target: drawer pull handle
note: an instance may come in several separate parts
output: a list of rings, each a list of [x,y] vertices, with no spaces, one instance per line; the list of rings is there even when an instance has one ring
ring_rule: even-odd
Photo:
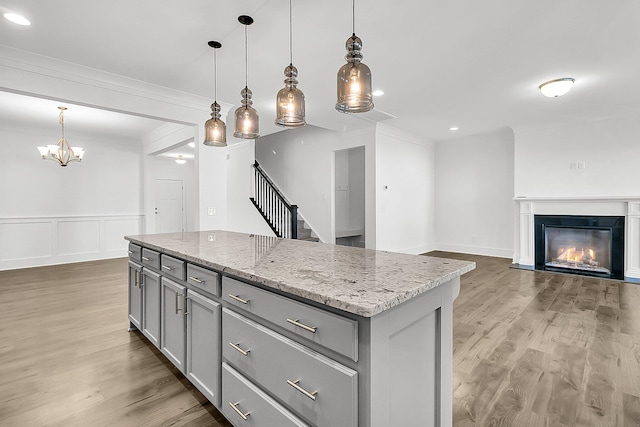
[[[170,271],[174,269],[174,268],[169,266],[163,265],[161,266],[163,270],[164,269]]]
[[[243,349],[239,347],[239,343],[235,344],[231,342],[229,342],[229,345],[236,350],[242,354],[242,355],[247,356],[250,352],[250,350],[243,350]]]
[[[248,418],[250,414],[250,412],[244,413],[238,409],[237,405],[238,406],[240,402],[236,402],[236,403],[229,402],[229,404],[236,413],[246,421]]]
[[[303,329],[312,333],[316,333],[317,329],[317,327],[311,327],[298,322],[298,319],[293,320],[295,319],[286,318],[287,322],[292,324]]]
[[[251,301],[249,299],[245,300],[236,295],[230,294],[228,296],[233,299],[243,304],[247,304]]]
[[[204,281],[199,279],[195,277],[189,276],[189,278],[188,279],[199,284],[205,283],[204,282]]]
[[[133,254],[134,252],[130,250],[128,250],[129,255],[130,254]]]
[[[311,392],[309,392],[297,384],[301,381],[300,380],[300,379],[294,381],[288,380],[287,379],[287,384],[288,384],[312,400],[316,401],[316,396],[318,393],[317,391]]]
[[[147,261],[151,261],[151,259],[147,257],[143,256],[142,255],[142,260]]]

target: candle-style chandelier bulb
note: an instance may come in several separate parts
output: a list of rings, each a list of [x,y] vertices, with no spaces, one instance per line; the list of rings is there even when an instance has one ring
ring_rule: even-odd
[[[211,105],[211,118],[205,122],[205,139],[203,142],[204,145],[211,146],[222,147],[226,146],[226,125],[222,119],[221,121],[221,108],[217,101],[217,65],[216,50],[222,47],[221,43],[214,41],[209,41],[208,45],[214,49],[214,101]]]
[[[252,17],[245,15],[238,16],[238,21],[245,26],[245,86],[241,93],[242,98],[241,105],[235,112],[235,128],[234,137],[244,139],[254,139],[259,137],[259,117],[257,112],[252,106],[252,93],[247,84],[248,78],[248,58],[247,27],[254,22]]]
[[[352,36],[348,38],[345,45],[347,50],[345,60],[348,62],[340,68],[337,75],[337,100],[335,108],[340,112],[347,113],[357,113],[370,111],[374,106],[373,102],[371,72],[368,66],[362,62],[362,40],[355,33],[355,0],[353,0],[353,32]]]

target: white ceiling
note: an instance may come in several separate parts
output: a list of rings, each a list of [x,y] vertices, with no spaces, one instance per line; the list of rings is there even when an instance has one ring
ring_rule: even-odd
[[[371,0],[356,2],[356,32],[363,40],[364,62],[372,69],[374,88],[384,89],[385,95],[375,99],[377,108],[398,117],[385,123],[436,139],[480,133],[507,126],[517,128],[547,126],[569,121],[599,119],[630,112],[639,108],[640,40],[640,0],[549,0],[527,1],[501,0],[469,1]],[[238,105],[244,81],[243,29],[236,16],[249,13],[256,21],[249,29],[249,82],[260,117],[262,134],[273,132],[274,97],[283,84],[283,69],[288,63],[288,0],[138,0],[84,1],[0,0],[1,8],[23,13],[33,24],[25,29],[2,19],[0,25],[1,44],[212,98],[212,53],[206,41],[217,40],[224,44],[218,55],[219,100]],[[307,121],[311,124],[336,130],[359,123],[358,117],[342,115],[334,110],[336,72],[344,62],[344,43],[351,33],[351,3],[347,0],[294,0],[294,63],[299,70],[299,82],[307,101]],[[561,99],[542,98],[537,88],[541,82],[560,77],[576,78],[574,89]],[[450,125],[461,128],[456,134],[449,131]]]

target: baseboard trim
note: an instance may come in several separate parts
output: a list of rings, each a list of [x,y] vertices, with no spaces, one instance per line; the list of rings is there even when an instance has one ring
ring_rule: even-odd
[[[481,247],[460,245],[440,243],[435,246],[433,250],[439,250],[443,251],[461,253],[485,256],[489,256],[503,258],[513,259],[513,248],[507,249]]]

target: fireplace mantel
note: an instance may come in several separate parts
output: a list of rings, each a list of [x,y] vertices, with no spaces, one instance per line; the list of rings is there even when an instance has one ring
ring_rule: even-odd
[[[519,203],[519,253],[514,255],[514,262],[518,263],[521,268],[534,269],[535,264],[534,237],[534,215],[604,215],[625,216],[625,280],[636,283],[640,283],[640,196],[629,197],[615,196],[594,196],[592,197],[517,197],[512,199]]]

